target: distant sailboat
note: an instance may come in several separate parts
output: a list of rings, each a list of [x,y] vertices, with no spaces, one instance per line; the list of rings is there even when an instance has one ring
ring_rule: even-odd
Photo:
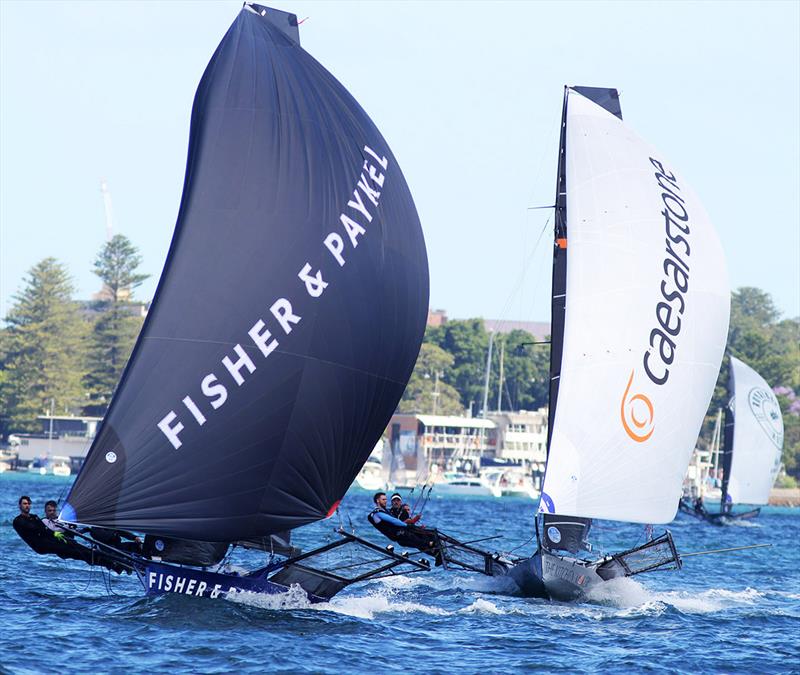
[[[216,50],[202,78],[194,101],[186,176],[177,226],[153,304],[100,431],[60,513],[63,522],[146,535],[141,553],[125,552],[96,540],[90,543],[137,573],[147,593],[177,593],[215,597],[237,591],[276,593],[298,583],[313,601],[327,599],[350,583],[393,573],[395,569],[426,570],[430,565],[343,532],[336,542],[300,555],[288,545],[291,530],[331,516],[383,432],[412,373],[425,329],[428,304],[428,265],[422,230],[407,183],[381,133],[345,88],[300,46],[296,15],[246,3]],[[370,551],[372,566],[352,574],[313,565],[318,556],[340,545],[357,545]],[[211,570],[234,544],[263,549],[270,557],[245,575]]]
[[[649,524],[670,522],[675,515],[683,477],[713,390],[725,346],[729,315],[729,291],[722,247],[697,197],[667,159],[623,124],[617,90],[569,86],[565,91],[560,143],[555,217],[548,459],[536,525],[537,549],[532,557],[516,564],[509,573],[525,595],[564,600],[580,598],[590,588],[609,579],[658,569],[679,568],[681,563],[669,532],[633,549],[618,554],[587,558],[588,536],[593,518]]]
[[[725,425],[722,456],[722,494],[719,512],[709,511],[702,502],[689,503],[686,499],[680,502],[681,511],[715,524],[753,518],[760,514],[760,508],[737,512],[733,511],[733,504],[766,505],[781,464],[784,431],[782,415],[778,401],[768,384],[756,371],[731,355],[729,369],[728,392],[730,399],[725,411]]]

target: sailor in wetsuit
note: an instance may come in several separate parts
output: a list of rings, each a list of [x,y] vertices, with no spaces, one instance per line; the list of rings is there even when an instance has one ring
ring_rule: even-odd
[[[696,514],[701,515],[705,515],[706,511],[703,500],[703,496],[698,496],[693,503],[693,507]]]
[[[12,525],[19,536],[37,553],[41,555],[52,554],[64,559],[72,559],[81,560],[91,565],[99,564],[120,573],[126,569],[102,554],[68,539],[64,532],[50,530],[37,515],[30,513],[31,503],[30,496],[21,496],[18,502],[20,513],[14,519]]]
[[[403,547],[414,548],[434,557],[436,566],[440,566],[442,562],[441,550],[438,544],[438,534],[435,529],[429,529],[406,522],[395,517],[387,509],[387,498],[385,492],[379,492],[374,495],[373,500],[375,507],[368,516],[369,522],[385,536],[391,540],[397,542]]]
[[[422,516],[420,515],[412,516],[411,514],[409,505],[402,502],[402,497],[398,492],[391,495],[391,505],[388,510],[391,515],[407,524],[416,524]]]
[[[62,532],[69,536],[71,535],[68,529],[57,522],[57,503],[53,500],[48,500],[45,504],[45,517],[41,521],[48,529],[54,532]]]

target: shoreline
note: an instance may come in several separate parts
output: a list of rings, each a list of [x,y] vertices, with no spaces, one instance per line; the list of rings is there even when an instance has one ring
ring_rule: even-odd
[[[773,488],[770,494],[769,503],[770,506],[785,506],[796,507],[800,506],[800,488]]]

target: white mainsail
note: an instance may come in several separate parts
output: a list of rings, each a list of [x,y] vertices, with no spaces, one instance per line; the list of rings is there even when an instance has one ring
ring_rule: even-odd
[[[780,467],[784,432],[782,416],[778,401],[766,381],[753,369],[738,359],[731,357],[730,371],[733,398],[730,404],[730,411],[734,416],[733,445],[727,450],[731,452],[731,466],[728,478],[727,493],[733,503],[756,504],[767,504],[771,490]]]
[[[566,515],[648,523],[667,523],[674,518],[686,469],[716,382],[725,346],[729,319],[729,286],[722,247],[701,203],[671,163],[629,129],[622,121],[575,91],[569,90],[566,117],[567,262],[566,307],[561,374],[546,475],[540,510]]]

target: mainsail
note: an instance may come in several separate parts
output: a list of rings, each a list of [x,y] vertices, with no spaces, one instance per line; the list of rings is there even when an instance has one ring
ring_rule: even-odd
[[[384,430],[412,371],[424,332],[428,302],[428,268],[421,226],[406,182],[381,133],[346,89],[299,45],[296,16],[247,4],[226,33],[203,75],[194,101],[185,184],[174,236],[151,310],[102,426],[62,510],[62,520],[178,538],[221,542],[264,537],[326,517],[340,500]]]
[[[674,517],[683,477],[716,381],[726,341],[729,316],[729,291],[722,247],[698,198],[666,157],[643,141],[622,121],[617,92],[613,89],[567,88],[565,98],[559,170],[553,300],[553,362],[551,366],[551,439],[540,510],[558,515],[648,523],[666,523]]]
[[[769,503],[769,495],[780,467],[784,432],[782,415],[778,401],[766,381],[753,369],[731,355],[728,392],[732,397],[726,411],[725,444],[723,455],[723,502],[761,505]]]

